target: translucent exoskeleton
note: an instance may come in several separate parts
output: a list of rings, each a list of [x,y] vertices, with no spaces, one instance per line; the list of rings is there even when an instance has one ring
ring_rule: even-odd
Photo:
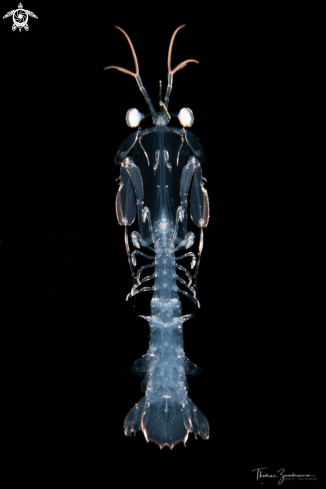
[[[172,448],[178,443],[187,441],[189,432],[208,440],[209,426],[207,419],[189,398],[186,377],[195,374],[199,369],[184,355],[183,340],[183,324],[192,315],[182,315],[180,294],[184,295],[200,307],[194,285],[194,278],[197,274],[203,246],[203,228],[207,226],[209,218],[209,201],[202,174],[201,164],[204,159],[204,151],[198,139],[186,128],[191,126],[194,120],[193,112],[188,108],[181,109],[178,115],[169,113],[169,100],[172,88],[174,74],[189,63],[198,63],[191,58],[171,69],[171,53],[176,34],[183,26],[179,26],[172,35],[168,53],[168,81],[164,102],[162,98],[162,85],[160,81],[159,111],[155,110],[140,77],[137,57],[130,38],[124,30],[118,27],[129,43],[135,63],[135,72],[116,66],[109,66],[105,69],[116,69],[134,77],[148,105],[153,124],[151,128],[141,129],[139,125],[145,116],[133,107],[127,112],[126,119],[128,126],[136,128],[119,147],[115,155],[115,163],[120,165],[120,180],[116,200],[116,212],[119,225],[124,226],[126,250],[134,283],[127,299],[143,292],[151,293],[150,316],[141,316],[148,321],[150,329],[150,343],[148,353],[134,363],[133,370],[145,376],[141,386],[145,396],[131,409],[124,422],[124,431],[127,436],[141,429],[147,441],[155,442],[161,448],[165,446]],[[198,247],[194,250],[195,234],[187,229],[189,215],[199,232]],[[171,117],[179,118],[180,127],[169,126]],[[129,232],[129,228],[134,222],[138,222],[138,231]],[[147,263],[137,267],[140,258]]]

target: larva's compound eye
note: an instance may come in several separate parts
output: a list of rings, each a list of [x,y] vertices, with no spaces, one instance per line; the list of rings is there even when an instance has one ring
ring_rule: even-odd
[[[194,119],[194,115],[191,109],[189,108],[182,108],[179,113],[178,116],[179,121],[182,126],[185,127],[190,127],[193,125]]]
[[[144,115],[137,110],[139,109],[133,108],[132,108],[128,110],[126,116],[126,122],[129,127],[133,128],[138,127],[140,123],[144,116],[142,116]]]

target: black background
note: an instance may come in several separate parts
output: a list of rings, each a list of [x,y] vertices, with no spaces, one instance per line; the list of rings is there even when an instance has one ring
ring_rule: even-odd
[[[217,7],[215,12],[202,5],[192,10],[185,4],[152,6],[99,4],[60,6],[24,2],[39,18],[29,20],[30,32],[11,32],[12,19],[1,20],[1,85],[2,89],[0,249],[3,312],[1,321],[2,389],[6,428],[9,432],[7,456],[14,465],[12,473],[47,480],[74,480],[87,477],[111,481],[116,477],[155,482],[153,477],[180,484],[198,477],[203,485],[222,483],[231,488],[236,478],[256,487],[252,469],[267,466],[271,472],[283,467],[289,472],[316,473],[318,366],[316,296],[313,274],[314,223],[312,218],[319,196],[314,190],[314,176],[308,166],[300,125],[305,111],[312,67],[311,46],[315,41],[311,20],[301,12]],[[148,325],[134,316],[142,313],[141,302],[128,303],[124,300],[132,284],[123,242],[123,231],[116,221],[114,205],[119,169],[113,163],[114,152],[130,131],[125,124],[125,112],[134,106],[146,112],[146,105],[133,79],[116,71],[102,71],[106,65],[117,65],[134,70],[128,43],[113,25],[122,26],[131,37],[138,55],[142,80],[155,106],[158,100],[158,80],[166,81],[166,58],[170,38],[175,28],[184,23],[188,26],[177,35],[172,66],[190,57],[201,61],[175,74],[169,110],[176,112],[188,105],[196,115],[192,131],[201,140],[207,154],[203,167],[211,204],[211,219],[205,234],[205,245],[198,280],[198,295],[202,307],[184,329],[186,356],[202,367],[201,375],[189,380],[190,397],[211,422],[211,438],[205,442],[190,435],[186,448],[178,444],[172,452],[146,443],[141,433],[131,438],[123,437],[123,418],[141,396],[140,379],[129,372],[130,365],[148,349]],[[8,1],[1,3],[3,14],[17,6]],[[264,481],[264,485],[276,485],[274,481]]]

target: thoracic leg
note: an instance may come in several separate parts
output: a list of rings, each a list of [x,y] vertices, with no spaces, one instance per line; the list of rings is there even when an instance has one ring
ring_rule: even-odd
[[[184,267],[178,264],[176,265],[177,269],[181,270],[187,277],[189,282],[188,281],[188,286],[190,286],[192,282],[192,277],[189,271]]]
[[[139,255],[151,260],[154,260],[154,256],[148,255],[140,251],[136,250],[131,253],[131,259],[134,266],[136,266],[136,260],[135,255]]]
[[[180,294],[181,293],[190,299],[196,304],[199,309],[200,307],[200,303],[196,297],[195,291],[193,291],[193,296],[190,295],[190,294],[183,290],[178,288],[177,290]]]
[[[138,283],[139,286],[140,283],[140,277],[143,270],[149,268],[153,267],[155,265],[154,261],[153,263],[142,266],[137,272],[137,276],[136,279]]]
[[[127,302],[129,299],[129,298],[134,296],[139,293],[144,292],[150,291],[154,291],[154,287],[153,286],[151,287],[143,287],[143,288],[138,290],[134,290],[134,288],[132,288],[131,292],[127,295],[126,300]]]

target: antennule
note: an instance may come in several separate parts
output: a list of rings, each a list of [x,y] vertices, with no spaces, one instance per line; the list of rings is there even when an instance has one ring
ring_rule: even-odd
[[[126,69],[121,67],[115,66],[107,66],[109,67],[105,67],[104,70],[113,69],[115,69],[122,72],[132,76],[134,77],[138,76],[137,75],[129,70]]]
[[[171,38],[171,39],[168,52],[168,73],[172,72],[171,71],[171,61],[172,49],[176,35],[180,29],[186,26],[185,24],[180,26],[174,31],[174,32]]]
[[[179,31],[181,29],[186,26],[184,25],[186,24],[179,26],[174,32],[171,38],[171,39],[168,52],[168,59],[167,63],[168,69],[168,84],[165,97],[165,101],[164,101],[166,108],[168,108],[169,98],[172,90],[173,82],[173,76],[175,73],[183,68],[189,63],[193,62],[197,64],[199,63],[197,60],[191,59],[186,60],[180,63],[172,70],[171,68],[171,64],[172,50],[174,42],[176,35]]]
[[[143,84],[139,74],[139,66],[138,61],[135,50],[132,43],[130,38],[126,32],[122,28],[114,26],[123,33],[127,40],[131,49],[135,65],[135,73],[127,69],[117,66],[109,66],[103,69],[106,70],[111,69],[115,69],[129,75],[133,76],[136,80],[137,84],[147,103],[149,107],[151,113],[154,119],[156,116],[156,112],[152,103]]]
[[[104,69],[104,70],[109,69],[116,69],[130,75],[135,77],[135,76],[139,75],[139,66],[137,56],[131,40],[127,33],[121,28],[118,26],[114,26],[123,33],[127,40],[131,49],[135,65],[135,73],[132,72],[123,68],[116,66],[109,66],[105,68]]]
[[[188,63],[193,62],[197,64],[199,64],[199,61],[194,59],[190,59],[186,60],[177,65],[171,72],[173,74],[174,74],[181,69],[185,67]]]
[[[168,63],[167,61],[168,67],[168,73],[172,73],[173,74],[183,68],[189,63],[192,62],[199,63],[197,60],[191,59],[184,61],[178,65],[172,71],[171,66],[171,64],[172,50],[175,38],[180,29],[186,26],[185,24],[180,26],[174,31],[174,32],[171,38],[168,54]]]

